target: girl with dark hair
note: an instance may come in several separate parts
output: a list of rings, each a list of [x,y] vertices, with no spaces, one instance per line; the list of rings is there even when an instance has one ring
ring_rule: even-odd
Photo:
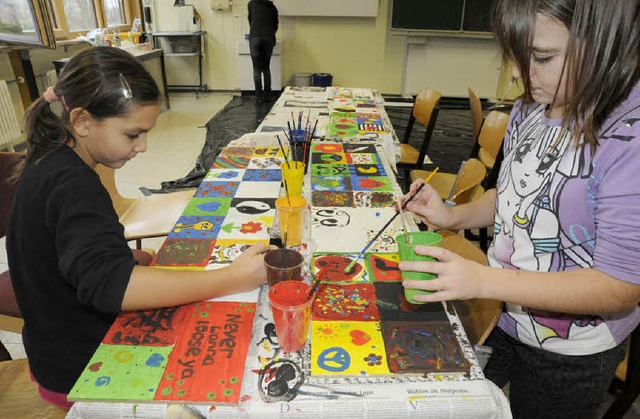
[[[457,299],[488,298],[507,302],[499,323],[485,344],[494,349],[484,375],[501,387],[510,382],[509,393],[513,415],[518,418],[595,417],[625,351],[626,339],[640,321],[640,182],[636,182],[640,150],[640,2],[633,0],[497,0],[493,15],[494,33],[505,58],[514,62],[513,76],[523,81],[524,95],[515,102],[504,144],[504,158],[496,189],[489,190],[478,200],[456,207],[446,207],[428,184],[406,207],[436,228],[476,228],[494,225],[494,239],[488,252],[489,266],[482,266],[441,248],[417,247],[415,252],[437,258],[437,262],[401,262],[400,269],[433,272],[439,277],[429,281],[405,281],[403,286],[433,291],[417,299],[430,302]],[[412,185],[410,195],[418,188],[418,183]]]
[[[262,254],[269,248],[262,243],[250,248],[232,264],[222,269],[202,272],[162,270],[137,265],[125,238],[123,226],[119,223],[109,195],[94,169],[98,163],[117,169],[146,149],[147,133],[155,124],[160,111],[160,92],[152,77],[132,55],[117,48],[92,47],[75,54],[64,68],[55,87],[48,89],[26,112],[26,130],[28,145],[26,164],[21,171],[8,229],[6,245],[12,283],[24,321],[23,340],[31,371],[44,399],[60,407],[69,408],[66,396],[120,311],[149,309],[179,305],[255,288],[267,282]],[[58,100],[62,103],[63,113],[59,117],[51,111],[50,104]]]

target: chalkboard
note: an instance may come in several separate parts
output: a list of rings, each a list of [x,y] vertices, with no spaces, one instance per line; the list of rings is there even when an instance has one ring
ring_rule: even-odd
[[[392,11],[391,28],[396,30],[413,31],[449,31],[461,33],[470,32],[479,32],[490,33],[490,16],[493,0],[393,0]]]

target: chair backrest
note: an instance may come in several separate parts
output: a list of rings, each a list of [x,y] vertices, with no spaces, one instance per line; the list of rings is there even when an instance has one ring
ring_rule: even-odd
[[[136,200],[133,198],[124,198],[119,192],[116,185],[115,174],[115,169],[107,167],[101,164],[98,164],[95,169],[98,174],[103,185],[110,195],[114,208],[119,218],[122,218],[130,208],[134,205]]]
[[[484,120],[484,115],[481,102],[478,94],[473,88],[469,87],[468,89],[469,101],[472,119],[472,124],[474,139],[477,138]]]
[[[471,201],[478,187],[484,179],[486,174],[486,169],[483,163],[474,158],[469,158],[463,165],[453,187],[449,200],[457,205],[463,204]]]
[[[424,88],[418,92],[414,104],[412,113],[415,119],[426,127],[429,127],[434,109],[438,107],[441,96],[440,92],[426,88]]]
[[[26,157],[26,153],[8,152],[0,152],[0,237],[5,237],[9,214],[14,200],[17,184],[15,183],[9,182],[9,178],[14,174],[18,166]]]
[[[509,114],[499,111],[491,111],[485,118],[477,140],[481,152],[489,157],[489,161],[494,162],[501,147],[507,130],[509,118]],[[487,168],[492,168],[494,164],[492,164]]]
[[[439,107],[438,106],[442,95],[437,91],[426,88],[420,91],[416,97],[413,109],[412,115],[415,119],[426,127],[424,138],[420,148],[416,166],[415,169],[423,169],[425,156],[426,156],[437,118],[439,111]]]

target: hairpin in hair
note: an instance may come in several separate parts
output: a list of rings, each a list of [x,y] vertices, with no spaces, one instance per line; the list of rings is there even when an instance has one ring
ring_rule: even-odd
[[[120,80],[122,87],[123,96],[127,99],[131,99],[133,97],[133,93],[131,88],[126,79],[123,75],[122,73],[119,73]]]

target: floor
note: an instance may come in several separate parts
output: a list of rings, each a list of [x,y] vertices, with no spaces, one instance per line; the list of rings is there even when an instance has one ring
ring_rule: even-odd
[[[160,182],[181,178],[192,169],[205,141],[206,130],[205,124],[232,99],[232,94],[200,93],[197,98],[194,93],[171,93],[171,109],[162,112],[154,129],[150,131],[147,152],[139,155],[116,173],[116,183],[121,194],[128,197],[141,196],[140,187],[159,190]],[[26,358],[21,336],[16,333],[0,330],[0,340],[8,350],[13,359]],[[8,270],[4,238],[0,242],[0,271]],[[157,250],[165,239],[148,239],[143,241],[143,247]]]
[[[191,171],[205,142],[205,124],[232,99],[232,94],[202,93],[197,97],[191,93],[171,93],[171,109],[163,112],[160,116],[156,126],[149,134],[148,148],[147,152],[138,156],[124,167],[116,172],[116,181],[121,194],[132,197],[141,196],[139,188],[160,189],[160,182],[181,178]],[[20,334],[0,330],[0,340],[14,359],[26,358]],[[0,271],[8,269],[6,258],[4,239],[0,239]],[[629,419],[640,418],[640,402],[636,401],[624,418]],[[148,239],[143,242],[143,247],[157,250],[165,239]]]

